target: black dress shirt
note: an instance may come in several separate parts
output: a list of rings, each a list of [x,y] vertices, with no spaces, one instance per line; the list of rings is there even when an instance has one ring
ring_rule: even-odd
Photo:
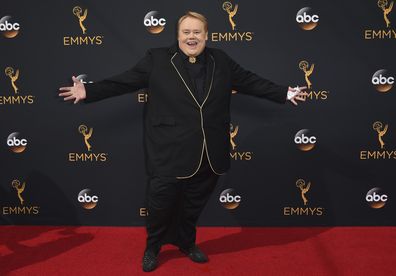
[[[179,53],[181,54],[183,61],[184,66],[194,86],[194,90],[193,92],[195,96],[201,105],[205,98],[205,89],[206,67],[206,51],[204,50],[201,54],[196,57],[196,63],[189,63],[189,57],[186,55],[179,49]]]

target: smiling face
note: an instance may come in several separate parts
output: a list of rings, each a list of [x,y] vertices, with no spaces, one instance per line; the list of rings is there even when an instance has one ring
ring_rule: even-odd
[[[182,52],[188,56],[197,56],[204,50],[206,43],[207,38],[208,40],[208,33],[206,29],[205,31],[204,23],[200,20],[196,18],[192,17],[186,17],[180,24],[178,30],[178,43],[179,47],[182,51]]]

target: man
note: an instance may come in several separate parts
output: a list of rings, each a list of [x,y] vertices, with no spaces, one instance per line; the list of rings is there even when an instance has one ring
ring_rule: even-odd
[[[289,88],[275,84],[243,69],[221,50],[205,47],[208,36],[208,28],[206,18],[199,13],[188,12],[178,20],[177,31],[178,44],[171,47],[150,49],[145,57],[129,70],[121,74],[93,84],[83,84],[73,77],[74,86],[59,88],[63,92],[58,94],[68,100],[91,102],[137,90],[143,88],[148,88],[148,101],[146,105],[144,117],[144,145],[148,178],[147,195],[148,216],[146,221],[147,241],[143,259],[143,270],[147,272],[155,269],[158,264],[157,257],[162,245],[168,243],[174,244],[193,261],[201,263],[209,261],[207,257],[195,244],[196,232],[196,223],[217,182],[219,176],[226,173],[230,165],[229,149],[230,101],[232,89],[241,94],[249,94],[283,103],[289,100],[297,106],[297,100],[304,100],[305,93],[302,88]]]

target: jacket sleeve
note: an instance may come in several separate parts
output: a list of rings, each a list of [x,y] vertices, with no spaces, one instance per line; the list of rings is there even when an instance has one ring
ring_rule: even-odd
[[[149,78],[152,66],[152,57],[150,51],[147,51],[146,55],[132,68],[122,73],[106,79],[93,83],[85,84],[86,94],[86,98],[83,102],[88,103],[98,101],[106,98],[121,95],[130,92],[134,92],[140,89],[148,87]]]
[[[286,86],[276,84],[257,75],[243,68],[232,59],[228,56],[231,70],[232,85],[232,89],[242,94],[246,94],[268,99],[280,103],[286,103],[288,87]]]

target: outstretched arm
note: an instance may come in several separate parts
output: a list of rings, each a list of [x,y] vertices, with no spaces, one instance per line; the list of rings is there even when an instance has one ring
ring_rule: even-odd
[[[72,100],[76,103],[83,99],[86,102],[92,102],[101,100],[110,97],[121,95],[129,92],[133,92],[147,87],[152,65],[151,56],[150,52],[148,51],[144,58],[139,61],[134,67],[122,73],[95,83],[83,84],[74,77],[73,78],[74,85],[71,87],[63,87],[59,90],[64,92],[58,95],[64,97],[64,100]]]
[[[229,58],[229,62],[231,70],[232,78],[232,89],[237,90],[239,93],[251,95],[264,98],[281,103],[284,103],[286,100],[288,88],[289,87],[278,85],[259,76],[256,74],[244,69],[237,63],[233,59]]]
[[[84,100],[86,97],[86,90],[84,84],[74,76],[72,76],[73,86],[69,87],[62,87],[58,90],[63,92],[59,93],[59,97],[64,97],[64,101],[74,100],[74,104],[75,104],[79,102],[80,100]]]
[[[229,59],[232,77],[232,89],[237,91],[241,93],[263,98],[280,103],[284,103],[287,101],[289,101],[295,105],[297,105],[297,101],[305,101],[305,96],[308,94],[303,90],[307,87],[289,87],[281,85],[276,84],[257,75],[247,70],[243,69],[240,65],[230,58]]]
[[[259,97],[266,98],[273,101],[281,103],[285,103],[288,99],[290,101],[295,105],[297,105],[297,101],[305,101],[306,94],[303,90],[307,87],[298,87],[298,86],[294,88],[280,85],[278,85],[255,74],[243,68],[233,60],[230,57],[229,60],[232,77],[232,89],[238,91],[239,93],[253,95]]]

